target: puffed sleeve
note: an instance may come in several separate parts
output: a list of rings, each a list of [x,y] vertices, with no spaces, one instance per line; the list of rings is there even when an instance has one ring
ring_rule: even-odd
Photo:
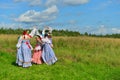
[[[47,38],[43,38],[41,39],[43,43],[51,43],[49,39]]]
[[[20,48],[22,40],[22,36],[20,36],[16,45],[17,48]]]

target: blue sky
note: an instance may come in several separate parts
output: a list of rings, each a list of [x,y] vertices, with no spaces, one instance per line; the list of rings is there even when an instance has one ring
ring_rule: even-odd
[[[98,34],[103,34],[120,33],[120,0],[0,0],[0,27],[9,28],[32,28],[33,26],[37,26],[37,28],[42,29],[46,26],[49,26],[53,28],[54,29],[62,29],[66,30],[66,29],[75,31],[79,31],[80,33],[89,32],[87,33]]]

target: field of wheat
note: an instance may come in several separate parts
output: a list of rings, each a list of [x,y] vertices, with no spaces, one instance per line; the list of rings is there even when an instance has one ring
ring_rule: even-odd
[[[0,34],[0,80],[120,80],[120,39],[111,38],[107,38],[89,37],[84,36],[74,37],[53,37],[54,50],[58,60],[56,63],[56,64],[49,66],[45,64],[39,65],[34,65],[31,67],[26,69],[21,67],[19,67],[15,64],[16,54],[16,47],[17,39],[19,35],[10,35]],[[34,48],[35,44],[35,38],[31,39],[31,43],[33,46]]]

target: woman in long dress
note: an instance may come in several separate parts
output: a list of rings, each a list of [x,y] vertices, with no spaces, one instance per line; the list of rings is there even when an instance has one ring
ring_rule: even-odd
[[[20,46],[17,48],[19,48],[17,52],[19,53],[17,53],[17,57],[18,63],[16,60],[16,63],[20,66],[24,67],[28,67],[32,66],[31,61],[31,50],[33,49],[30,43],[30,38],[33,36],[31,36],[26,32],[28,31],[24,31],[22,37],[21,35],[21,39],[19,41],[20,44],[16,44]]]
[[[50,44],[51,44],[51,42],[48,38],[48,34],[45,34],[44,38],[42,38],[43,45],[42,52],[42,58],[45,63],[49,65],[50,65],[54,64],[57,60],[57,57],[56,57],[54,52]]]
[[[36,32],[36,28],[34,27],[30,34],[27,33],[27,31],[24,31],[22,36],[19,36],[18,41],[18,43],[16,45],[17,49],[16,62],[18,66],[28,67],[31,66],[31,54],[32,46],[30,44],[29,39],[33,37],[34,36]],[[27,66],[26,61],[27,63],[30,62]],[[26,56],[28,55],[29,57]],[[28,53],[27,51],[28,49]],[[26,52],[27,54],[25,54]],[[25,45],[25,46],[24,47],[24,45]],[[26,47],[26,45],[27,45],[27,46]]]
[[[31,36],[25,32],[23,36],[22,35],[22,40],[21,47],[23,58],[23,67],[28,67],[32,66],[31,61],[32,53],[31,55],[31,50],[33,50],[32,45],[31,47],[30,40]]]
[[[42,45],[41,38],[38,34],[36,37],[36,45],[34,49],[33,57],[32,58],[32,62],[36,64],[42,64],[43,60],[42,59]]]
[[[18,38],[18,42],[16,46],[17,48],[17,53],[16,58],[17,56],[16,60],[16,63],[18,66],[22,66],[23,60],[21,48],[22,36],[19,36]]]

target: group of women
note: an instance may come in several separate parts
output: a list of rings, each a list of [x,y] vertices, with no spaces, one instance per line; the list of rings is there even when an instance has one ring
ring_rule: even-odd
[[[38,34],[40,33],[38,31],[35,27],[31,32],[29,35],[27,31],[23,31],[23,35],[18,38],[18,42],[16,46],[17,48],[17,55],[16,62],[18,66],[21,66],[25,68],[32,66],[32,63],[39,64],[45,63],[49,65],[50,65],[54,64],[57,60],[57,56],[56,58],[54,51],[53,52],[53,47],[51,33],[48,29],[49,32],[45,33],[45,30],[43,30],[42,34]],[[36,47],[35,45],[34,49],[30,43],[30,38],[31,38],[35,36],[36,38]],[[33,53],[32,55],[32,51],[33,49]]]

